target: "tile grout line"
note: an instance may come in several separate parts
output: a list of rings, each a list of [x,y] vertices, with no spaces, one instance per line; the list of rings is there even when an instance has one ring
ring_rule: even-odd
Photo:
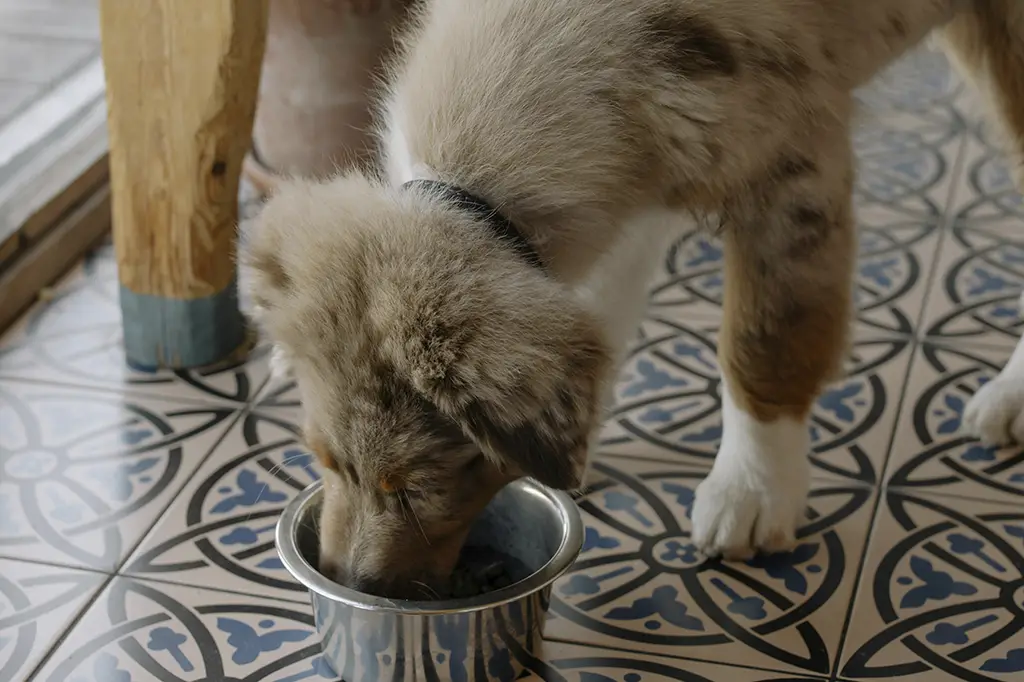
[[[756,672],[764,672],[789,676],[794,679],[798,676],[802,676],[809,680],[832,681],[829,674],[814,673],[805,671],[796,671],[779,668],[770,668],[747,664],[731,662],[724,662],[719,660],[644,651],[639,651],[615,644],[586,642],[566,638],[552,637],[543,637],[543,641],[558,644],[565,644],[584,648],[606,650],[626,654],[644,659],[663,659],[675,662],[693,662],[722,667],[728,669],[738,669]]]
[[[267,376],[251,394],[252,398],[246,401],[244,408],[238,410],[236,414],[219,437],[196,465],[193,471],[197,472],[212,458],[215,451],[227,438],[233,429],[255,410],[258,406],[258,400],[270,380]],[[114,571],[115,576],[135,578],[136,576],[122,572],[128,562],[146,541],[166,515],[170,509],[177,501],[187,482],[171,498],[155,518],[153,523],[125,555],[124,559],[118,564]],[[187,583],[174,583],[188,585]],[[169,583],[173,581],[163,581]]]
[[[98,601],[100,597],[108,588],[114,579],[119,577],[115,574],[105,574],[105,578],[90,597],[84,602],[79,610],[70,620],[63,630],[52,642],[49,647],[25,678],[25,682],[33,682],[45,665],[49,663],[55,654],[67,640],[71,633],[81,622],[84,617]]]
[[[899,420],[903,413],[914,362],[919,350],[919,341],[913,340],[910,355],[896,403],[896,411],[885,457],[880,467],[878,484],[873,487],[876,495],[867,524],[867,532],[854,576],[852,592],[848,604],[841,629],[830,679],[834,681],[838,679],[847,636],[851,626],[872,541],[874,536],[875,526],[885,494],[885,475],[899,428]]]
[[[124,558],[118,563],[113,572],[106,573],[106,578],[90,598],[86,601],[27,676],[24,682],[32,682],[77,627],[88,612],[92,609],[114,580],[125,577],[120,574],[121,569],[177,499],[177,492],[169,500],[155,517],[154,521],[136,543],[124,554]],[[205,463],[217,448],[227,437],[231,430],[250,409],[248,404],[245,409],[239,410],[235,416],[196,465],[196,470]]]
[[[46,42],[91,44],[92,48],[86,55],[76,60],[69,66],[61,70],[50,79],[42,83],[31,83],[15,79],[8,79],[4,82],[33,86],[39,88],[29,101],[24,103],[9,114],[0,125],[1,130],[17,119],[41,100],[53,94],[63,86],[79,72],[97,60],[102,61],[100,39],[72,37],[52,37],[25,35],[18,35],[0,31],[0,42],[5,38],[13,38],[17,40],[40,39]],[[98,94],[101,98],[105,93],[105,88]]]
[[[308,599],[298,598],[294,600],[278,596],[268,596],[253,592],[235,589],[222,589],[218,587],[187,582],[180,582],[168,579],[156,578],[149,575],[142,576],[130,573],[121,572],[124,566],[131,557],[145,542],[149,535],[167,512],[170,506],[179,498],[175,495],[168,507],[164,509],[152,526],[121,563],[116,570],[115,576],[129,579],[187,588],[205,589],[214,592],[273,600],[288,604],[302,604],[309,605]],[[250,415],[259,413],[261,400],[266,398],[265,392],[272,386],[272,379],[268,375],[253,393],[253,397],[247,404],[246,409],[242,410],[225,433],[225,439],[229,430]],[[222,442],[223,438],[216,443],[214,447],[197,467],[197,470],[211,458],[214,450]],[[272,407],[268,409],[279,409]]]
[[[917,330],[924,321],[931,294],[939,268],[939,263],[951,221],[950,211],[957,193],[968,146],[966,125],[951,170],[952,184],[944,205],[942,218],[939,224],[939,235],[925,287],[925,297],[915,322],[915,330],[911,343],[911,351],[897,403],[897,407],[892,430],[885,456],[880,468],[877,495],[869,517],[868,530],[853,581],[853,590],[847,608],[840,634],[830,678],[834,682],[840,678],[842,660],[861,589],[869,553],[875,536],[876,524],[887,490],[885,477],[888,469],[908,394],[908,387],[915,362],[922,344]]]
[[[180,582],[163,578],[158,578],[147,575],[116,573],[112,577],[178,588],[203,590],[213,593],[224,594],[273,601],[281,604],[298,605],[311,609],[311,604],[309,600],[308,591],[303,592],[304,598],[290,599],[286,597],[260,594],[255,591],[249,592],[237,589],[225,589],[214,586],[194,583]]]
[[[1024,510],[1024,501],[1013,501],[1001,499],[984,498],[979,496],[966,495],[957,493],[937,492],[924,487],[920,488],[905,486],[895,486],[886,489],[911,498],[919,497],[936,501],[959,502],[966,502],[980,504],[1003,509],[1007,511],[1019,511]]]
[[[0,562],[7,561],[7,562],[29,564],[67,570],[108,576],[114,574],[109,570],[93,567],[34,558],[26,558],[18,557],[6,554],[0,554]]]
[[[158,393],[160,388],[182,385],[182,381],[176,376],[172,376],[166,384],[152,384],[153,390],[148,390],[141,385],[126,384],[121,387],[116,387],[59,381],[59,380],[14,376],[0,373],[0,381],[7,385],[20,384],[57,389],[92,392],[108,396],[122,396],[144,400],[159,400],[182,406],[234,408],[241,412],[250,405],[250,401],[235,400],[213,396],[191,398]]]
[[[142,535],[139,540],[135,543],[125,552],[124,557],[117,565],[114,570],[114,575],[119,575],[127,562],[138,550],[148,536],[152,532],[178,499],[188,481],[184,481],[181,486],[170,498],[155,517],[153,522]],[[201,457],[192,470],[193,474],[204,466],[212,456],[216,449],[225,441],[232,430],[250,411],[248,404],[244,409],[238,410],[234,416],[208,450],[206,454]]]

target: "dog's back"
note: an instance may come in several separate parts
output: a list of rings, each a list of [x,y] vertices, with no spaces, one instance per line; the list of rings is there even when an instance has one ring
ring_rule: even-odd
[[[588,238],[574,241],[573,250],[604,241],[601,232],[637,205],[657,196],[694,208],[713,209],[793,137],[805,134],[808,118],[832,109],[842,116],[847,110],[850,92],[952,15],[953,0],[579,0],[434,0],[426,4],[407,41],[408,49],[394,70],[385,121],[389,174],[394,181],[412,176],[409,159],[416,158],[436,172],[449,172],[486,195],[503,197],[524,225],[563,216],[565,233],[586,230]]]

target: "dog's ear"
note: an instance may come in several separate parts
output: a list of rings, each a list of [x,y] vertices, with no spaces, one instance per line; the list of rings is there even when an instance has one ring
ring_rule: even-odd
[[[280,310],[287,309],[287,303],[295,284],[285,267],[281,246],[280,234],[273,224],[267,225],[257,223],[259,231],[252,230],[254,223],[249,223],[250,233],[241,235],[238,253],[238,270],[240,301],[242,310],[248,318],[262,328],[263,333],[274,332],[270,360],[271,382],[280,383],[291,379],[291,350],[286,340],[277,333],[279,327],[288,328],[287,324],[280,324]]]
[[[463,297],[436,297],[418,308],[405,326],[399,355],[411,377],[413,385],[466,433],[496,465],[514,474],[532,477],[551,488],[572,489],[581,485],[586,469],[589,443],[602,418],[604,386],[611,372],[611,355],[596,319],[568,294],[549,281],[520,289],[506,280],[498,285],[482,283]]]
[[[563,490],[575,489],[582,484],[586,469],[590,441],[601,421],[601,385],[607,362],[607,353],[598,345],[578,337],[576,345],[567,339],[560,358],[552,362],[524,367],[521,378],[508,383],[498,382],[476,388],[476,395],[456,404],[451,414],[488,457],[504,468],[533,478],[550,487]]]

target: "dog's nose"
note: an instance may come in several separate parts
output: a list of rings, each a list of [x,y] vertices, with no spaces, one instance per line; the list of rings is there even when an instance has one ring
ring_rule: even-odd
[[[346,586],[362,593],[392,599],[414,599],[412,600],[429,598],[434,594],[426,591],[425,583],[409,580],[391,580],[379,578],[352,578]]]
[[[332,561],[321,558],[319,561],[318,570],[323,576],[335,582],[342,584],[346,584],[344,572],[343,572],[338,564]]]
[[[363,576],[353,576],[346,584],[346,586],[361,593],[392,598],[401,598],[396,587],[392,582],[383,579]]]
[[[319,563],[319,572],[327,578],[343,586],[355,591],[376,596],[382,596],[397,599],[408,598],[400,586],[393,581],[373,577],[361,576],[345,570],[338,564],[332,561],[321,559]]]

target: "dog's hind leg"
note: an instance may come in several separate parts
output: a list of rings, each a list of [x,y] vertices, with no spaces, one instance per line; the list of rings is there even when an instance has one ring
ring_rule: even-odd
[[[1010,164],[1019,189],[1024,193],[1024,3],[1019,0],[973,0],[967,9],[941,30],[939,36],[948,54],[974,85],[979,88],[1008,139],[1006,147]],[[995,379],[982,387],[968,403],[963,420],[966,430],[979,437],[987,444],[1000,445],[1024,442],[1024,339],[1022,339],[1008,362]]]
[[[775,160],[773,173],[755,188],[750,204],[727,210],[724,225],[726,288],[719,355],[722,372],[723,437],[712,471],[698,488],[692,517],[694,543],[706,554],[745,559],[756,551],[782,551],[794,545],[797,526],[803,517],[810,483],[809,412],[823,386],[838,375],[846,352],[852,300],[851,289],[856,240],[851,198],[853,169],[848,120],[831,111],[806,126],[798,147]]]
[[[957,16],[940,30],[937,37],[954,63],[981,92],[989,108],[1002,125],[1003,132],[1009,136],[1009,153],[1014,175],[1020,188],[1024,191],[1024,3],[1019,0],[971,0]]]

